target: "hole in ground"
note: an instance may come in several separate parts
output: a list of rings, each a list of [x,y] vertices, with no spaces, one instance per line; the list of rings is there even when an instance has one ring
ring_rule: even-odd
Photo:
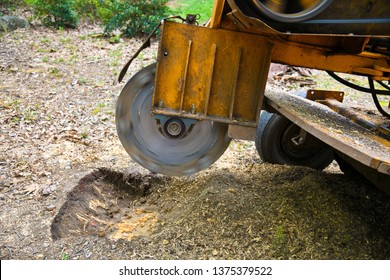
[[[162,180],[161,176],[154,174],[143,175],[138,172],[131,171],[127,173],[120,172],[103,168],[92,172],[81,179],[68,195],[65,202],[52,222],[51,229],[52,238],[56,240],[65,237],[78,235],[82,236],[89,235],[104,237],[115,240],[122,239],[130,240],[139,236],[149,236],[156,230],[159,222],[158,213],[150,209],[146,203],[146,198],[152,185]]]

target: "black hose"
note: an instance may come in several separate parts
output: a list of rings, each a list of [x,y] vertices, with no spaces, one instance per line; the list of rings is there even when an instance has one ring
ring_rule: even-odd
[[[326,71],[329,75],[337,81],[353,89],[364,92],[369,93],[374,93],[377,95],[390,95],[390,91],[388,90],[375,90],[375,87],[374,89],[362,87],[347,81],[339,76],[333,72],[329,71]],[[383,86],[384,84],[385,83],[380,84]],[[385,84],[385,88],[387,88],[386,86]]]
[[[372,97],[375,104],[379,112],[384,116],[388,118],[390,118],[390,114],[385,111],[380,104],[376,93],[375,92],[375,86],[372,78],[369,77],[368,80],[371,91]]]
[[[390,90],[390,86],[385,84],[385,83],[381,81],[377,81],[380,85],[388,90]]]

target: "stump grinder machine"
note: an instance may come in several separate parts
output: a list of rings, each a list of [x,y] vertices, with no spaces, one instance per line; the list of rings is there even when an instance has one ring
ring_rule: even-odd
[[[174,17],[162,20],[157,62],[139,71],[127,82],[118,99],[116,110],[116,127],[122,144],[134,161],[153,172],[175,176],[190,175],[208,167],[223,154],[232,139],[254,140],[262,161],[278,164],[301,165],[321,170],[336,159],[344,172],[359,173],[390,195],[390,83],[390,0],[215,0],[211,19],[204,25],[198,24],[196,15],[188,15],[184,18]],[[312,89],[304,93],[294,94],[266,90],[267,78],[271,63],[279,63],[292,66],[323,70],[343,84],[369,94],[376,106],[376,110],[361,110],[343,103],[344,92]],[[366,86],[352,83],[336,72],[361,76],[368,80]],[[135,55],[120,73],[121,81]],[[149,43],[150,35],[137,54]]]

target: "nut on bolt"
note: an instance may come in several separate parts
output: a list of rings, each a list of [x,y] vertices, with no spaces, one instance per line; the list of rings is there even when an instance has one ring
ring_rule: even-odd
[[[159,103],[158,107],[159,109],[163,109],[165,105],[163,100],[160,100]]]
[[[196,114],[196,105],[194,104],[191,105],[191,111],[190,109],[191,114]]]

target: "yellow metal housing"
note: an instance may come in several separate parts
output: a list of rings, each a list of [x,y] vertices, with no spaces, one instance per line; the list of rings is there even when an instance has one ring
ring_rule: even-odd
[[[200,119],[208,118],[208,119],[250,126],[256,126],[258,117],[262,104],[273,44],[269,40],[256,35],[218,29],[214,29],[172,22],[164,22],[163,32],[158,60],[153,106],[155,113]]]
[[[234,1],[217,0],[214,5],[213,14],[206,27],[167,21],[163,23],[160,43],[152,113],[196,119],[205,119],[234,124],[255,127],[263,104],[264,92],[270,63],[275,62],[289,65],[369,76],[376,80],[390,80],[389,57],[383,54],[363,52],[370,37],[358,36],[343,36],[308,34],[287,34],[276,31],[257,19],[248,18],[235,6]]]

